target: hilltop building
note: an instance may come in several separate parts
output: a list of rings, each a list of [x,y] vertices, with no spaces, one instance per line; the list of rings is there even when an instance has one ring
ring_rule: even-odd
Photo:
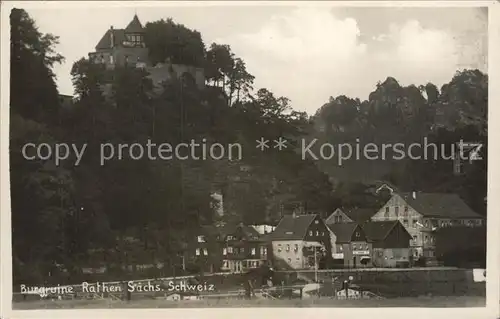
[[[107,69],[112,69],[116,66],[130,66],[144,69],[149,73],[154,85],[157,90],[161,90],[163,82],[174,78],[178,78],[189,76],[196,84],[200,89],[204,88],[205,82],[204,70],[193,66],[173,64],[167,59],[164,63],[158,63],[153,66],[149,59],[149,49],[146,45],[145,40],[145,30],[136,14],[125,29],[116,29],[112,26],[107,30],[98,43],[95,48],[95,52],[89,53],[89,60],[95,63],[101,63],[105,65]]]

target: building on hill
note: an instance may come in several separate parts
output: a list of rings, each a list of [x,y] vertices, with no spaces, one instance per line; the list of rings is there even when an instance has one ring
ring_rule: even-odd
[[[374,267],[387,267],[391,268],[398,267],[406,268],[410,266],[411,262],[410,257],[410,242],[412,238],[408,232],[398,220],[392,221],[380,221],[363,223],[361,226],[370,244],[371,250],[371,262]]]
[[[125,29],[116,29],[112,26],[105,32],[101,39],[97,44],[94,52],[89,53],[89,60],[95,63],[100,63],[105,65],[106,69],[112,69],[116,66],[130,66],[144,69],[148,72],[153,84],[159,92],[162,88],[162,83],[171,80],[175,78],[180,79],[189,79],[193,81],[199,89],[205,88],[205,77],[203,69],[188,65],[172,64],[168,59],[162,63],[152,65],[149,58],[149,49],[145,43],[145,30],[136,14],[132,20]]]
[[[332,254],[335,261],[342,261],[345,268],[354,268],[367,267],[371,265],[371,244],[368,239],[363,228],[359,224],[352,222],[346,222],[342,223],[333,223],[326,226],[336,235],[335,249],[336,253]]]
[[[413,192],[409,193],[394,194],[390,199],[371,219],[373,221],[382,221],[399,220],[406,229],[412,238],[410,245],[413,257],[416,259],[423,257],[428,260],[435,260],[435,244],[434,231],[441,227],[451,227],[459,225],[472,227],[476,226],[480,226],[484,224],[484,218],[475,212],[456,194],[448,194],[426,193]]]
[[[276,228],[267,238],[271,243],[273,260],[280,260],[285,262],[291,269],[303,269],[320,267],[320,261],[326,256],[331,255],[332,247],[331,233],[319,215],[306,214],[300,215],[293,214],[283,216]]]

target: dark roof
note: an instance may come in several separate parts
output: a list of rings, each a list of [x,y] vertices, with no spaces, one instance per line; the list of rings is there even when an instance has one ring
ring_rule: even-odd
[[[358,224],[356,223],[340,223],[336,224],[331,224],[327,225],[333,233],[334,233],[336,237],[336,241],[340,243],[346,242],[350,242],[354,231],[357,228]]]
[[[140,21],[139,20],[137,15],[134,15],[133,19],[128,25],[125,29],[125,32],[128,33],[140,33],[144,32],[143,27]]]
[[[370,220],[371,217],[377,213],[377,210],[376,210],[372,208],[355,208],[344,212],[349,218],[355,222],[359,223],[363,223],[369,220]]]
[[[240,223],[236,224],[227,224],[222,227],[219,227],[218,230],[217,230],[221,237],[221,239],[228,235],[235,234],[240,228],[242,232],[249,240],[255,239],[260,240],[261,240],[261,236],[262,237],[256,229],[250,226],[242,224],[243,223]]]
[[[400,221],[382,221],[368,222],[361,225],[361,227],[364,231],[368,239],[372,241],[381,241],[385,239],[389,235],[391,231]]]
[[[113,33],[113,46],[120,45],[126,40],[125,34],[125,30],[121,29],[109,29],[103,36],[95,48],[97,50],[95,51],[110,49],[111,47],[110,42],[111,44],[110,36],[112,31]]]
[[[285,215],[280,221],[275,230],[267,237],[271,240],[301,240],[305,237],[308,228],[313,221],[318,215],[300,215],[296,216],[290,215]]]
[[[427,217],[458,218],[483,218],[475,212],[456,194],[444,193],[422,193],[416,192],[415,200],[411,193],[402,193],[401,195],[409,205],[421,214]]]

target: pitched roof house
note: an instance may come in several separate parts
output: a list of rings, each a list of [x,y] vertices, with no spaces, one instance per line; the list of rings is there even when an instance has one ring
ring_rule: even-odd
[[[314,262],[318,262],[318,258],[314,259],[314,254],[321,252],[325,254],[331,254],[332,240],[332,235],[329,229],[319,215],[306,214],[304,215],[286,215],[282,217],[275,230],[266,237],[272,243],[273,263],[286,263],[290,268],[299,269],[314,267]]]
[[[372,208],[360,208],[344,209],[338,208],[324,221],[328,225],[336,223],[352,223],[354,222],[359,223],[363,223],[369,220],[376,212],[376,210]]]
[[[386,247],[387,249],[390,246],[404,246],[401,248],[409,247],[409,242],[411,238],[410,234],[406,230],[399,221],[395,220],[396,221],[383,221],[367,222],[361,225],[361,227],[364,231],[369,241],[373,243],[377,243]],[[391,238],[392,234],[396,237]]]
[[[339,244],[350,243],[354,241],[367,241],[366,236],[364,231],[359,224],[354,222],[348,223],[340,223],[327,225],[330,229],[336,236],[336,243]],[[356,232],[360,232],[360,236],[355,236]]]
[[[426,217],[458,218],[482,218],[482,216],[473,211],[457,194],[443,193],[425,193],[413,192],[411,193],[402,193],[401,196],[409,205],[422,215]]]

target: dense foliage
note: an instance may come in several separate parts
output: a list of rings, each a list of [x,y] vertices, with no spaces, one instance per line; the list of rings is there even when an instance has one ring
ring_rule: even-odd
[[[331,211],[340,205],[357,206],[376,205],[381,200],[366,194],[363,184],[356,184],[355,170],[349,169],[350,179],[343,179],[331,165],[319,162],[324,174],[312,160],[303,160],[297,151],[299,139],[307,134],[331,141],[348,140],[357,135],[382,140],[387,137],[409,140],[429,135],[436,139],[452,140],[464,136],[486,141],[487,77],[477,71],[462,71],[439,91],[431,83],[424,87],[402,87],[392,78],[379,85],[367,101],[340,96],[325,104],[311,120],[305,113],[293,111],[288,98],[276,96],[265,88],[253,91],[254,78],[246,69],[244,61],[233,54],[229,46],[214,43],[206,50],[199,33],[169,19],[146,24],[146,43],[151,48],[150,57],[154,62],[171,61],[205,68],[207,88],[203,90],[179,81],[166,82],[163,94],[154,93],[146,72],[133,68],[118,68],[107,71],[83,58],[75,62],[71,72],[76,95],[72,108],[63,108],[59,100],[52,67],[64,59],[53,50],[58,37],[41,33],[25,11],[16,9],[11,12],[11,93],[10,149],[14,276],[14,282],[40,283],[64,268],[73,279],[99,252],[101,257],[97,259],[110,267],[133,264],[140,259],[142,263],[165,263],[169,270],[179,266],[180,254],[202,225],[222,222],[276,223],[286,204],[301,202],[310,210]],[[99,157],[102,143],[169,143],[173,145],[191,140],[200,141],[224,143],[241,143],[243,152],[242,160],[136,160],[125,154],[122,160],[111,160],[101,165]],[[454,180],[443,178],[451,175],[436,163],[406,163],[404,179],[396,167],[390,177],[396,183],[410,183],[412,187],[443,189],[469,195],[468,202],[475,203],[485,196],[486,160],[475,164],[472,173]],[[21,152],[23,145],[30,143],[73,143],[80,149],[86,144],[85,154],[77,167],[74,156],[56,166],[52,161],[25,160]],[[214,190],[224,193],[224,217],[216,216],[211,195]],[[274,150],[272,140],[283,137],[290,141],[286,150]],[[255,148],[255,141],[262,137],[271,141],[270,148],[263,152]],[[110,89],[110,96],[105,97],[102,91],[103,85]]]

